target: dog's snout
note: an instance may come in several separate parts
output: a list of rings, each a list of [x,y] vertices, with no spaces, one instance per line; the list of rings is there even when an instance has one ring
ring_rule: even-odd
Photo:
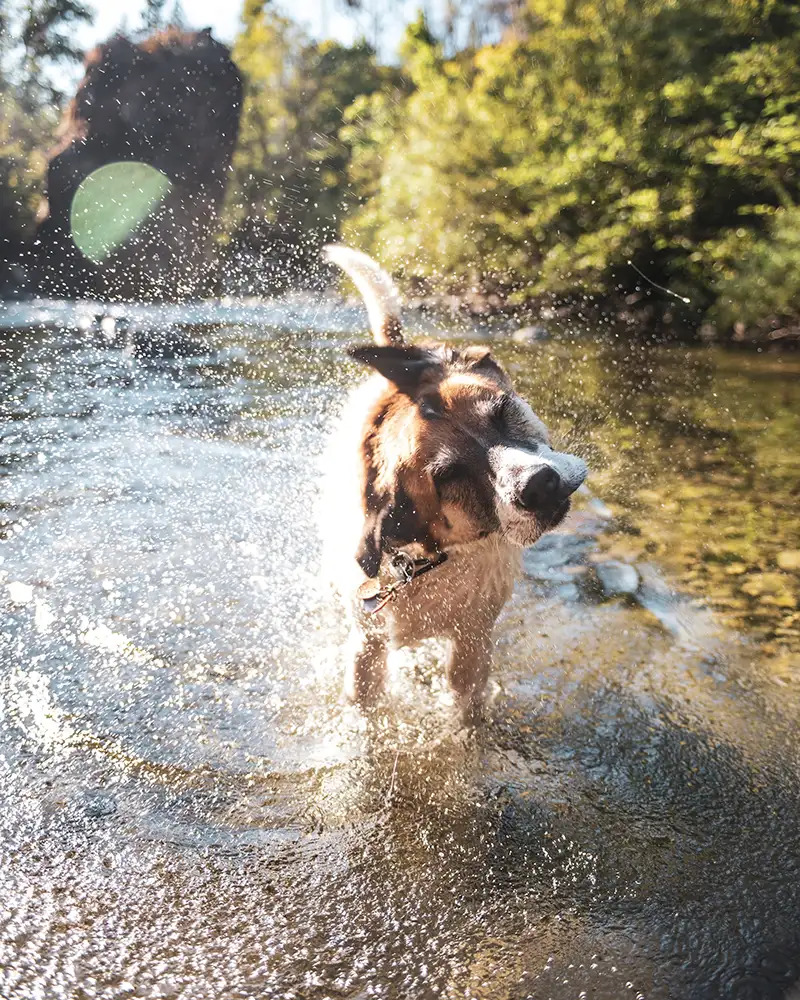
[[[555,452],[549,452],[546,463],[535,469],[523,482],[516,498],[518,505],[533,513],[547,514],[564,506],[573,492],[579,487],[587,475],[588,469],[583,461],[574,456]]]
[[[544,466],[532,474],[523,488],[520,498],[520,504],[527,510],[534,511],[549,507],[558,502],[562,499],[563,485],[561,478],[555,470],[549,466]]]

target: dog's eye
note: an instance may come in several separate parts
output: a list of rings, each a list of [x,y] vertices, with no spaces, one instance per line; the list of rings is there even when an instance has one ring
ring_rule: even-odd
[[[434,474],[434,480],[436,484],[440,486],[449,483],[455,482],[469,477],[470,471],[467,465],[463,463],[452,463],[437,470]]]
[[[441,400],[437,397],[433,396],[423,397],[419,404],[419,409],[422,416],[428,420],[436,420],[442,416],[442,409]]]
[[[509,412],[510,397],[504,394],[493,403],[490,415],[492,423],[499,429],[505,429]]]

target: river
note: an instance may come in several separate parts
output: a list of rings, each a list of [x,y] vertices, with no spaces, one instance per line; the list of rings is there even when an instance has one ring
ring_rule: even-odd
[[[489,719],[475,730],[460,729],[448,707],[435,645],[395,657],[385,712],[368,723],[341,701],[341,618],[320,585],[314,513],[323,445],[347,386],[362,376],[341,348],[364,334],[362,314],[336,301],[297,298],[275,303],[214,303],[165,308],[52,302],[7,304],[0,309],[0,992],[4,1000],[158,997],[190,1000],[368,998],[513,1000],[783,998],[800,976],[800,358],[562,334],[533,345],[499,342],[495,350],[560,444],[587,458],[590,486],[562,528],[525,554],[525,573],[498,625]],[[445,330],[444,334],[479,339],[483,331]]]

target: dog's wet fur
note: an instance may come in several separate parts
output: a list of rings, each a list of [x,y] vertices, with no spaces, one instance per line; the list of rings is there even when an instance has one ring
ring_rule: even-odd
[[[580,458],[551,450],[546,428],[527,403],[515,393],[507,373],[485,347],[454,348],[440,345],[405,345],[402,340],[399,299],[389,277],[372,260],[357,251],[338,246],[327,248],[327,257],[349,273],[366,300],[376,344],[349,348],[350,356],[374,370],[373,378],[352,393],[329,462],[324,507],[326,562],[351,616],[351,645],[346,683],[347,694],[366,709],[382,694],[388,649],[437,636],[451,641],[446,675],[466,718],[479,716],[490,666],[493,626],[519,571],[521,550],[564,519],[570,507],[569,498],[588,473]],[[366,579],[384,579],[387,556],[399,549],[419,558],[447,553],[447,562],[403,587],[377,614],[367,615],[355,592]]]

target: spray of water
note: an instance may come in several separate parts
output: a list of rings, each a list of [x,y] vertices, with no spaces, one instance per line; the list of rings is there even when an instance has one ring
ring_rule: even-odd
[[[689,297],[684,296],[666,287],[655,282],[645,274],[628,258],[627,262],[644,280],[654,287],[678,299],[686,304],[690,304],[691,301]]]

